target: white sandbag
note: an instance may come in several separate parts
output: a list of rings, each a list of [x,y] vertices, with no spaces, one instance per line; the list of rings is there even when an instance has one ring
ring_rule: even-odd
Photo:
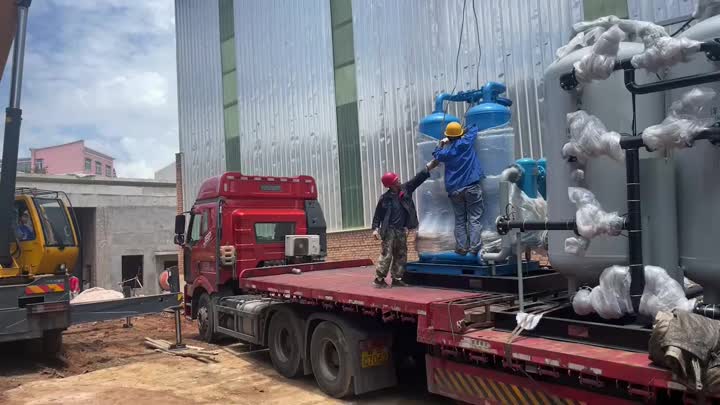
[[[620,146],[620,134],[613,131],[608,131],[600,119],[593,115],[589,114],[583,110],[579,110],[566,115],[570,134],[570,140],[562,147],[562,156],[566,159],[570,157],[574,157],[581,163],[586,163],[589,159],[601,156],[607,156],[619,162],[624,162],[624,152]]]
[[[580,83],[588,83],[594,80],[605,80],[612,74],[619,49],[620,42],[625,38],[625,34],[621,29],[616,26],[612,26],[600,36],[594,45],[591,53],[584,56],[581,60],[574,63],[575,77]]]
[[[69,302],[73,304],[89,302],[108,301],[113,300],[125,298],[124,297],[123,293],[114,290],[110,290],[98,287],[94,287],[89,289],[85,290],[80,293]]]
[[[656,266],[645,266],[645,288],[639,306],[639,312],[654,318],[659,311],[671,311],[675,309],[686,311],[692,311],[695,305],[696,299],[686,299],[684,288],[677,281],[670,277],[664,269]]]
[[[716,92],[709,88],[694,88],[684,94],[681,98],[672,103],[669,110],[669,115],[659,124],[648,127],[642,133],[643,140],[646,146],[652,150],[658,150],[681,149],[692,145],[697,135],[704,129],[713,123],[712,118],[700,118],[709,102],[716,96]]]

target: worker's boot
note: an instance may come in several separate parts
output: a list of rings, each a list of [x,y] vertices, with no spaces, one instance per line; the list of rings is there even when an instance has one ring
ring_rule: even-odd
[[[467,250],[460,248],[456,248],[454,252],[459,255],[464,256],[468,254]]]
[[[376,277],[373,281],[373,283],[374,287],[379,288],[387,288],[388,286],[388,285],[385,280],[386,279],[378,278]]]
[[[406,287],[409,285],[400,279],[393,279],[392,282],[392,287]]]

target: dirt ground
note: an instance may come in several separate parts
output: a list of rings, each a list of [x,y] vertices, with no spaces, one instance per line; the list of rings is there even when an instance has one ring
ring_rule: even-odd
[[[23,344],[0,344],[0,403],[12,405],[77,404],[202,404],[321,404],[348,403],[328,398],[318,390],[312,376],[295,380],[284,379],[273,370],[267,351],[253,351],[248,347],[231,341],[218,346],[205,344],[197,340],[197,330],[194,324],[183,320],[183,332],[185,343],[218,351],[215,363],[204,363],[194,359],[178,357],[144,348],[144,337],[174,341],[174,321],[170,314],[133,319],[133,328],[123,328],[123,322],[119,321],[82,325],[70,329],[65,333],[63,353],[56,359],[34,359],[28,356]],[[395,388],[355,398],[352,403],[389,404],[450,403],[426,393],[424,385],[415,381]]]

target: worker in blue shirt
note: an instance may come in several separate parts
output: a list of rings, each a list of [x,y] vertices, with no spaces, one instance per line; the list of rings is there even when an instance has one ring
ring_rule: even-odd
[[[481,219],[484,209],[481,182],[485,176],[474,148],[474,143],[479,131],[475,125],[465,129],[458,122],[452,122],[447,125],[444,138],[433,153],[433,157],[445,165],[445,187],[452,204],[455,214],[455,223],[454,234],[456,241],[456,254],[465,255],[469,252],[474,255],[478,254],[482,245],[481,236],[482,227]]]

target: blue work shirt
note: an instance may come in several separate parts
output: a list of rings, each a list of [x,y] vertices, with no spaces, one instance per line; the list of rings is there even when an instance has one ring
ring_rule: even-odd
[[[438,146],[433,153],[434,158],[445,165],[445,183],[446,191],[450,194],[457,192],[482,180],[485,176],[474,148],[474,143],[478,133],[477,126],[472,126],[466,130],[466,133],[459,139],[452,141],[443,147]]]

